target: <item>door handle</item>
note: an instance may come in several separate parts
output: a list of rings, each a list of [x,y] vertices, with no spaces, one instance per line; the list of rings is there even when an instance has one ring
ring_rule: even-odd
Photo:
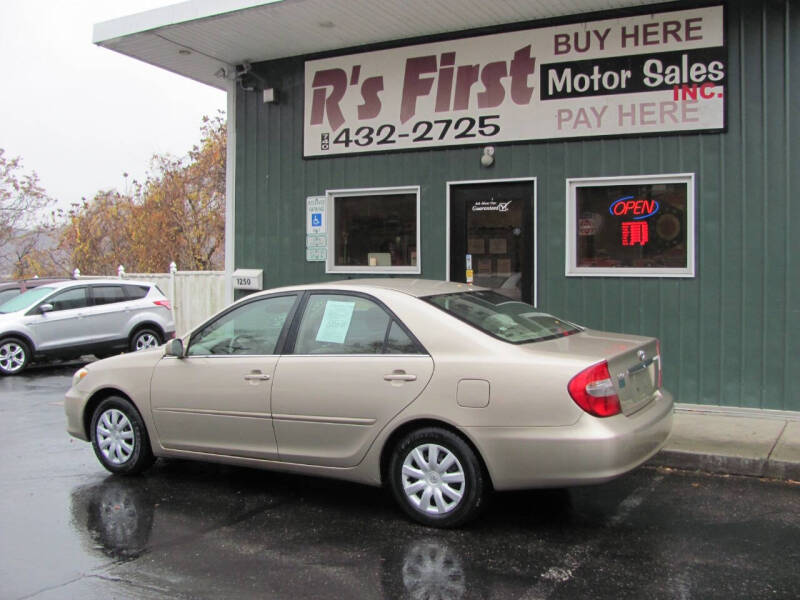
[[[252,373],[244,376],[244,380],[249,381],[264,381],[270,379],[270,375],[257,372]]]
[[[409,382],[412,381],[416,381],[417,376],[412,374],[407,374],[403,371],[395,371],[390,374],[384,375],[384,381],[405,381]]]

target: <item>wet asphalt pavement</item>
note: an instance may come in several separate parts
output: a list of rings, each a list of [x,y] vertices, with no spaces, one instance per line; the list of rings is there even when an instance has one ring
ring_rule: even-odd
[[[484,516],[467,528],[455,531],[430,530],[406,521],[384,490],[333,481],[198,463],[162,460],[142,477],[125,478],[105,473],[88,444],[67,437],[61,400],[76,366],[36,368],[21,376],[0,379],[0,598],[289,598],[530,599],[561,598],[800,598],[800,486],[792,483],[707,475],[644,467],[612,483],[596,487],[497,494]]]

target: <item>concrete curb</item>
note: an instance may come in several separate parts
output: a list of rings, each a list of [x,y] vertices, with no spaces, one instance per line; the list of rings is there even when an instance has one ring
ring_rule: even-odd
[[[655,466],[661,466],[700,471],[711,473],[763,477],[785,480],[800,481],[800,464],[792,462],[721,455],[708,454],[686,451],[664,449],[649,460],[647,464]]]

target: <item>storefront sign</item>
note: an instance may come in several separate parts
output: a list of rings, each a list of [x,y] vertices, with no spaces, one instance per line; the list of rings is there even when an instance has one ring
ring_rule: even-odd
[[[590,136],[633,135],[663,132],[723,129],[724,124],[727,53],[723,37],[724,7],[720,5],[518,31],[309,61],[305,65],[304,155],[308,157],[429,147]]]

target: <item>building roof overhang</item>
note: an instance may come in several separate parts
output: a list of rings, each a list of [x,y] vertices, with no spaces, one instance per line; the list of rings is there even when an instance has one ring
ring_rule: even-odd
[[[94,25],[93,42],[98,45],[220,89],[227,89],[236,65],[338,50],[371,44],[571,15],[654,4],[662,0],[470,0],[192,0],[100,23]]]

